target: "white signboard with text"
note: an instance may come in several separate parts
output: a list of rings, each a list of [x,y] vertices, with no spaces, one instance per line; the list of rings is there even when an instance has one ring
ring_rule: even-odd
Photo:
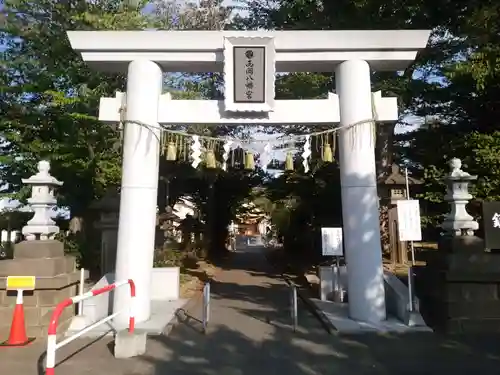
[[[397,212],[398,220],[399,240],[401,241],[422,241],[421,223],[420,216],[419,200],[401,200],[397,202]]]
[[[321,228],[322,244],[322,256],[343,256],[343,237],[342,228]]]

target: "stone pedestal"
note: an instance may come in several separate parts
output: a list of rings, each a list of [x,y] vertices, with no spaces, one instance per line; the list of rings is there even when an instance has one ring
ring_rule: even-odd
[[[473,234],[478,228],[478,224],[466,210],[466,205],[472,197],[468,191],[469,184],[478,178],[461,170],[461,161],[455,158],[450,161],[450,173],[444,179],[447,185],[447,193],[444,198],[450,205],[450,210],[441,226],[445,232],[439,243],[438,252],[428,254],[426,266],[417,271],[416,280],[417,293],[421,299],[422,313],[427,319],[428,324],[451,333],[483,333],[500,332],[500,254],[485,252],[485,242]]]
[[[479,237],[475,236],[460,236],[456,237],[452,236],[444,236],[438,241],[438,246],[440,253],[445,253],[462,254],[469,255],[483,253],[485,250],[485,243],[483,239]]]
[[[75,257],[65,256],[62,242],[53,240],[37,240],[33,241],[24,241],[15,245],[13,259],[0,261],[0,340],[8,337],[13,311],[16,301],[16,292],[6,292],[6,276],[36,276],[36,290],[24,293],[24,308],[28,337],[42,337],[46,335],[53,308],[60,302],[77,294],[77,286],[79,282],[79,273],[76,269]],[[63,334],[75,313],[74,307],[67,307],[59,321],[59,332]]]
[[[482,240],[476,237],[460,237],[443,242],[449,246],[447,250],[458,249],[457,253],[435,253],[433,257],[429,258],[426,266],[421,268],[417,275],[417,293],[421,299],[422,313],[427,319],[427,323],[438,329],[451,333],[473,333],[500,332],[500,254],[487,253],[483,251],[477,252],[473,251],[469,252],[464,251],[464,246],[474,250],[479,247]]]

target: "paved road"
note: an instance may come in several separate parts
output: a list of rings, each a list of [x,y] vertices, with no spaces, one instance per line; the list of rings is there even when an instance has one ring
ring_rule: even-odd
[[[344,337],[328,335],[316,319],[299,302],[299,330],[295,333],[291,330],[289,312],[289,290],[286,283],[275,272],[266,261],[260,248],[249,248],[236,254],[226,270],[220,273],[213,286],[212,317],[209,333],[205,336],[199,333],[200,325],[196,323],[179,325],[169,336],[153,339],[146,360],[155,365],[153,375],[175,374],[232,375],[270,375],[274,374],[305,375],[349,374],[358,375],[377,375],[416,374],[442,375],[449,373],[466,375],[475,372],[491,375],[500,373],[500,352],[498,343],[500,336],[459,338],[442,338],[432,334],[391,335],[383,336],[373,334]],[[199,305],[190,314],[199,318],[202,312]]]
[[[211,321],[206,335],[200,334],[200,324],[193,319],[188,323],[177,326],[168,337],[155,338],[164,346],[156,354],[153,349],[150,353],[150,361],[155,362],[157,366],[155,374],[192,374],[257,375],[288,374],[292,375],[313,374],[327,374],[332,367],[331,358],[335,358],[339,353],[331,345],[331,338],[316,319],[306,311],[304,306],[299,305],[299,330],[294,334],[291,324],[289,287],[271,268],[267,263],[261,248],[250,248],[235,254],[227,270],[220,273],[212,285]],[[188,312],[196,318],[201,317],[201,305]]]
[[[212,288],[212,309],[210,326],[206,335],[201,333],[201,325],[193,319],[174,328],[170,335],[149,338],[146,356],[125,360],[115,360],[108,349],[109,339],[104,339],[85,348],[75,355],[71,354],[90,343],[81,339],[62,349],[58,356],[59,360],[70,357],[56,368],[56,375],[93,375],[97,374],[116,375],[284,375],[327,375],[331,374],[374,375],[418,374],[441,375],[445,374],[464,375],[476,372],[482,375],[500,375],[500,335],[462,338],[443,338],[430,334],[387,336],[368,335],[345,337],[328,335],[312,315],[299,302],[299,330],[295,333],[291,330],[289,312],[289,291],[287,285],[266,262],[261,249],[249,247],[246,251],[236,253],[227,268],[218,274]],[[37,368],[37,363],[45,343],[40,342],[28,349],[0,349],[0,374],[39,375],[43,374]],[[188,313],[196,318],[201,316],[201,305],[192,308]]]

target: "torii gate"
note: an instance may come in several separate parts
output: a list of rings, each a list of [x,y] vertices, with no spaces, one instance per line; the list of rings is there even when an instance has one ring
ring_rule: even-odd
[[[382,98],[380,91],[372,95],[370,70],[401,70],[414,60],[418,51],[425,48],[430,32],[425,30],[368,30],[364,31],[141,31],[69,31],[68,36],[73,49],[81,53],[83,60],[96,68],[111,71],[128,71],[127,93],[117,93],[116,98],[101,98],[99,120],[117,123],[123,114],[125,119],[121,194],[116,271],[116,279],[133,278],[137,285],[137,322],[146,321],[150,316],[150,287],[154,248],[155,221],[158,181],[160,129],[157,124],[339,124],[343,127],[357,122],[362,124],[340,129],[339,146],[345,255],[348,269],[349,311],[351,319],[375,323],[385,320],[386,315],[375,164],[373,128],[367,120],[394,121],[398,119],[397,98]],[[172,100],[169,94],[162,95],[163,72],[223,72],[225,76],[225,101],[195,100]],[[276,72],[336,72],[336,92],[321,100],[274,100],[274,76]],[[126,309],[128,295],[119,292],[115,294],[114,311]],[[153,125],[149,130],[132,122],[134,121]],[[126,325],[125,317],[120,315],[116,323]]]

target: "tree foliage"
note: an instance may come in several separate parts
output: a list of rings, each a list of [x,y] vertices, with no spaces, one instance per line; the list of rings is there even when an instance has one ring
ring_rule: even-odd
[[[13,194],[17,198],[25,198],[27,192],[20,180],[34,173],[36,163],[43,158],[51,161],[52,173],[65,182],[60,191],[60,203],[70,208],[73,215],[81,215],[88,207],[90,202],[103,194],[107,187],[117,183],[120,177],[119,162],[119,135],[116,130],[97,122],[97,116],[100,97],[114,95],[115,91],[124,89],[124,76],[116,74],[101,74],[90,69],[73,51],[66,36],[66,30],[123,29],[141,29],[148,26],[148,18],[141,13],[139,8],[125,8],[120,1],[86,2],[75,0],[64,2],[45,0],[36,2],[21,0],[6,0],[2,10],[5,21],[2,38],[5,48],[2,66],[0,101],[2,116],[0,123],[3,142],[0,148],[0,179],[8,184],[5,192]]]
[[[1,10],[3,26],[0,36],[5,49],[0,80],[0,132],[2,136],[0,147],[0,179],[6,184],[1,194],[23,200],[29,193],[20,181],[36,172],[36,163],[43,158],[51,162],[52,174],[65,183],[59,191],[59,204],[68,208],[73,218],[78,220],[77,230],[84,232],[85,222],[93,219],[94,212],[90,209],[92,202],[99,199],[111,188],[119,186],[121,175],[121,134],[116,128],[104,125],[97,120],[100,98],[114,96],[115,91],[125,91],[126,75],[101,73],[92,69],[72,50],[65,32],[69,30],[141,30],[153,28],[163,30],[220,30],[227,27],[233,7],[223,6],[221,0],[204,0],[200,2],[185,2],[173,0],[137,1],[104,0],[91,2],[78,0],[65,1],[43,0],[34,2],[23,0],[6,0]],[[174,169],[162,160],[162,174],[177,174],[170,186],[172,192],[192,195],[200,207],[205,220],[210,214],[208,201],[221,207],[211,220],[216,221],[214,230],[224,232],[234,207],[253,183],[247,172],[236,170],[234,178],[222,173],[215,180],[216,190],[226,192],[221,194],[209,194],[211,172],[195,171],[186,163],[179,163]],[[221,96],[220,76],[215,74],[193,75],[166,74],[164,87],[177,97],[214,99]],[[237,132],[242,129],[197,125],[179,128],[190,133],[216,136]]]
[[[381,174],[394,161],[409,167],[411,173],[424,181],[423,192],[420,197],[425,204],[426,220],[435,227],[448,206],[442,202],[445,188],[441,178],[448,172],[446,162],[454,156],[463,159],[467,172],[480,175],[474,193],[478,200],[498,200],[498,141],[499,134],[495,126],[499,117],[500,20],[500,7],[498,2],[490,1],[412,0],[403,2],[340,0],[332,2],[309,0],[278,0],[271,6],[264,0],[244,0],[250,15],[237,20],[240,29],[264,28],[286,30],[421,29],[432,30],[427,48],[419,54],[415,62],[402,72],[372,72],[373,90],[382,90],[384,96],[397,96],[401,115],[397,128],[408,130],[403,134],[394,134],[395,126],[379,126],[377,145],[387,149],[386,155],[377,153]],[[284,86],[279,88],[282,93],[300,98],[304,95],[318,96],[333,88],[334,78],[325,79],[328,75],[299,73],[279,77]],[[414,119],[423,124],[416,131],[405,126]],[[472,203],[471,208],[476,216],[480,215],[478,203]],[[318,86],[312,82],[324,82]]]
[[[60,203],[70,208],[72,215],[85,216],[92,201],[102,196],[108,188],[120,184],[120,132],[97,122],[99,98],[124,90],[125,76],[93,71],[73,52],[65,34],[67,30],[157,29],[210,30],[233,29],[323,30],[382,29],[431,29],[432,34],[427,47],[408,68],[400,72],[372,72],[373,90],[382,90],[384,96],[397,96],[401,115],[397,127],[407,129],[409,119],[419,118],[420,128],[401,134],[393,134],[396,124],[380,126],[377,156],[382,174],[393,161],[407,165],[414,176],[423,179],[424,187],[421,199],[426,202],[428,221],[435,224],[444,211],[442,177],[447,171],[446,162],[454,156],[463,159],[467,171],[480,177],[474,192],[478,200],[491,200],[500,198],[499,165],[500,132],[495,128],[500,114],[500,5],[493,1],[412,0],[401,2],[374,0],[339,0],[332,2],[312,0],[240,1],[247,8],[230,22],[233,7],[222,6],[222,0],[205,0],[195,4],[165,0],[143,1],[102,0],[98,1],[5,0],[1,13],[2,29],[0,37],[5,49],[0,68],[0,134],[0,179],[8,184],[3,192],[21,199],[27,195],[20,180],[34,173],[36,163],[41,159],[50,159],[54,175],[66,183],[61,190]],[[312,233],[323,225],[333,225],[339,219],[340,205],[337,164],[321,167],[319,162],[310,175],[304,176],[299,172],[289,172],[274,180],[267,179],[267,208],[280,228],[296,243],[308,243],[309,239],[292,239],[299,233]],[[234,176],[220,173],[214,181],[211,171],[193,171],[181,164],[174,172],[181,177],[171,184],[173,190],[189,192],[196,197],[206,216],[210,214],[210,197],[222,209],[211,217],[222,234],[237,204],[265,177],[259,172],[251,175],[238,168]],[[278,75],[277,98],[319,98],[334,90],[335,77],[331,74],[296,73]],[[180,96],[215,99],[224,97],[219,74],[167,75],[165,87]],[[245,136],[249,130],[241,127],[212,127],[201,125],[181,129],[193,133],[221,136],[229,134]],[[304,132],[316,129],[284,128],[269,128],[269,132]],[[479,215],[479,206],[473,205],[474,214]]]
[[[89,202],[98,197],[110,186],[118,183],[120,176],[120,135],[115,129],[105,126],[97,121],[99,98],[113,95],[117,91],[125,91],[125,76],[118,74],[103,74],[89,68],[71,48],[66,34],[67,30],[141,30],[149,28],[166,29],[219,29],[227,23],[231,8],[222,7],[219,0],[203,0],[200,4],[158,0],[148,5],[148,12],[143,11],[147,1],[135,1],[105,0],[94,2],[75,0],[63,2],[48,0],[34,2],[23,0],[5,0],[1,15],[5,25],[0,36],[5,49],[1,68],[0,87],[2,117],[0,127],[4,142],[0,149],[0,179],[8,184],[6,193],[13,193],[18,199],[26,196],[19,179],[34,172],[35,163],[45,157],[51,161],[54,174],[67,183],[61,190],[61,203],[69,207],[74,215],[87,208]],[[194,90],[203,96],[202,88],[210,85],[205,79],[184,88],[187,95]]]

